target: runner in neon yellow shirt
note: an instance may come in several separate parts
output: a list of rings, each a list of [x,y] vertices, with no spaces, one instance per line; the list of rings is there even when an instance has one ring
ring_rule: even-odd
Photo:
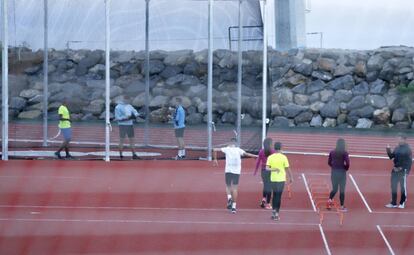
[[[71,140],[72,136],[71,122],[70,119],[70,113],[67,107],[67,102],[66,99],[58,109],[59,119],[59,127],[64,138],[64,140],[58,151],[54,152],[57,158],[62,159],[62,155],[61,157],[60,153],[64,148],[66,153],[66,158],[72,158],[72,157],[69,152],[69,144]]]
[[[270,179],[270,183],[272,190],[273,195],[272,204],[272,219],[276,221],[280,219],[279,216],[279,212],[281,203],[281,199],[285,183],[287,179],[286,176],[287,174],[289,178],[289,183],[293,182],[292,174],[290,170],[290,166],[287,158],[281,151],[282,145],[279,141],[274,144],[275,153],[269,156],[266,163],[268,171],[271,171]]]

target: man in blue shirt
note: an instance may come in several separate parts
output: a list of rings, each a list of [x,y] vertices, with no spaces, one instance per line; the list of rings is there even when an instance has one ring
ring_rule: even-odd
[[[185,111],[182,105],[182,99],[178,96],[175,101],[175,106],[176,106],[174,114],[172,118],[174,125],[175,135],[177,139],[178,147],[178,154],[176,157],[177,160],[184,159],[186,155],[184,140],[185,120]]]
[[[127,95],[121,100],[120,100],[115,108],[115,119],[118,123],[119,129],[119,137],[120,135],[119,148],[120,158],[123,159],[123,147],[124,141],[126,136],[128,136],[129,141],[133,159],[139,159],[135,152],[134,130],[133,123],[133,119],[138,118],[139,114],[133,106],[128,103],[129,99]]]

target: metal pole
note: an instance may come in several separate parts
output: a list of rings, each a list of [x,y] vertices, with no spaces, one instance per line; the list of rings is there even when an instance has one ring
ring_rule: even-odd
[[[48,0],[44,0],[44,60],[43,67],[44,73],[43,94],[43,146],[46,147],[48,146]]]
[[[8,101],[8,85],[9,87],[8,80],[8,5],[7,7],[8,0],[2,0],[2,15],[3,19],[2,36],[3,40],[2,45],[3,45],[2,54],[2,160],[8,160]]]
[[[105,32],[106,36],[105,45],[105,74],[106,83],[105,92],[105,110],[106,114],[105,119],[106,123],[105,130],[105,161],[108,162],[110,161],[109,151],[110,153],[110,20],[109,20],[111,0],[105,0],[105,23],[106,27]]]
[[[208,121],[207,125],[208,137],[208,155],[207,160],[212,161],[212,130],[213,126],[212,113],[212,98],[213,76],[213,6],[214,2],[213,0],[209,0],[208,5],[208,92],[207,96],[208,114]]]
[[[239,0],[238,21],[238,27],[239,25],[238,34],[238,73],[237,94],[237,137],[236,137],[238,145],[241,146],[241,127],[242,95],[241,91],[242,87],[242,39],[243,35],[242,18],[242,4],[243,0]]]
[[[264,0],[263,9],[263,66],[262,95],[262,142],[266,137],[266,132],[267,112],[267,59],[267,53],[268,43],[267,22],[267,2],[268,1]]]
[[[146,0],[145,30],[145,54],[146,52],[145,59],[145,115],[144,140],[145,147],[149,144],[149,110],[150,82],[150,74],[149,70],[150,66],[149,40],[149,4],[150,0]]]

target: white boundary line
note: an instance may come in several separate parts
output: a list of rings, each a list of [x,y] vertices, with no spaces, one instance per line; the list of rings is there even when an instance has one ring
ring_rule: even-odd
[[[317,212],[316,207],[313,200],[308,184],[304,173],[302,173],[302,178],[306,188],[309,198],[311,202],[312,206],[314,212]]]
[[[323,228],[321,224],[319,224],[319,228],[325,248],[328,255],[331,255],[331,252],[326,238]]]
[[[102,220],[94,219],[63,219],[55,218],[57,219],[49,218],[41,219],[19,218],[0,218],[0,221],[25,222],[55,222],[86,223],[125,223],[129,224],[133,223],[142,224],[192,224],[217,225],[221,225],[223,224],[230,225],[254,225],[275,226],[266,222],[261,223],[259,222],[237,222],[221,221],[223,222],[217,221],[176,221],[174,220],[170,221],[156,220],[129,220],[107,219],[100,219]],[[315,223],[277,223],[277,225],[298,226],[319,226]]]
[[[380,226],[378,225],[376,225],[377,228],[384,241],[388,248],[391,255],[395,255],[395,254],[389,242],[385,236]]]
[[[414,228],[414,225],[382,225],[382,227],[393,228]]]
[[[353,174],[349,174],[349,176],[361,198],[366,207],[370,214],[371,213],[373,212],[369,205],[368,204],[365,198],[359,188],[355,180],[352,175]]]
[[[0,209],[3,208],[9,208],[32,209],[48,209],[63,210],[67,209],[92,210],[129,210],[136,211],[143,210],[141,211],[148,210],[154,210],[161,211],[159,210],[180,211],[217,211],[219,212],[227,210],[225,208],[221,209],[217,208],[163,208],[141,207],[104,207],[82,206],[47,206],[25,205],[0,205]],[[298,210],[293,209],[289,210],[290,209],[282,209],[280,210],[286,212],[309,213],[313,213],[313,210],[304,210],[296,209]],[[263,212],[268,213],[268,210],[258,209],[238,209],[238,211],[243,212]]]

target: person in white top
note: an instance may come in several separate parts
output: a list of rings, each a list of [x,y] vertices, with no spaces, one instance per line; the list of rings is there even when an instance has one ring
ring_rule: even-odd
[[[225,174],[225,178],[227,198],[227,209],[231,210],[232,213],[236,213],[236,204],[238,192],[237,190],[238,188],[239,179],[241,172],[241,156],[253,157],[257,157],[257,155],[251,154],[246,152],[237,146],[237,142],[235,138],[232,138],[230,142],[227,147],[219,148],[213,148],[214,156],[214,165],[218,166],[217,156],[217,152],[223,152],[226,157]]]

